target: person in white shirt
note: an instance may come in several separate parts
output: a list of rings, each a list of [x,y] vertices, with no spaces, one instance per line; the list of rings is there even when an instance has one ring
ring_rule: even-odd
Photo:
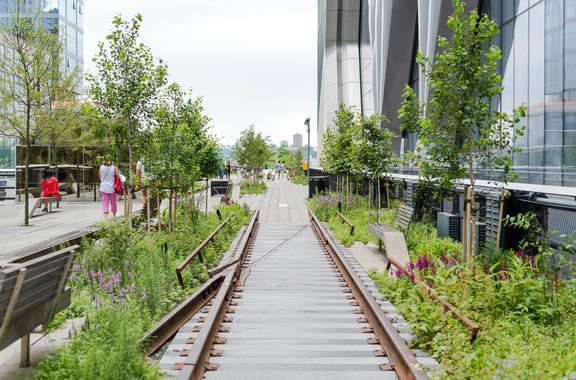
[[[118,174],[118,170],[116,166],[112,165],[112,159],[110,155],[106,155],[104,162],[99,168],[100,188],[99,188],[101,195],[104,218],[108,218],[110,210],[115,218],[117,211],[116,193],[114,189],[114,179]]]

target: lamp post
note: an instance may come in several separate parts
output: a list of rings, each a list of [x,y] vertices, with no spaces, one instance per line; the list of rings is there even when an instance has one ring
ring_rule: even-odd
[[[306,118],[303,124],[307,126],[308,141],[307,152],[307,170],[308,184],[310,187],[310,118]]]

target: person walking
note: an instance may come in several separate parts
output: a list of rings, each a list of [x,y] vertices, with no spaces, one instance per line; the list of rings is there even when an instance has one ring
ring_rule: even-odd
[[[118,168],[112,164],[112,159],[110,155],[106,155],[104,162],[100,167],[99,171],[100,185],[99,189],[101,194],[103,213],[105,219],[108,219],[108,215],[111,210],[113,217],[115,217],[117,212],[116,191],[115,193],[114,183],[115,177],[118,176]]]

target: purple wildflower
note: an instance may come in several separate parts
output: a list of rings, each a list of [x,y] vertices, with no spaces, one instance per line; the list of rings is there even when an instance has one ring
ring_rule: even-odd
[[[75,275],[74,273],[70,275],[69,280],[72,281],[76,281],[77,279],[76,273]]]
[[[127,274],[128,279],[132,279],[132,274],[133,273],[129,272]]]
[[[419,256],[417,260],[415,265],[417,270],[421,271],[427,269],[431,266],[427,256]]]
[[[516,256],[520,258],[520,259],[524,259],[525,255],[526,256],[523,250],[519,250],[515,252]]]
[[[73,273],[74,272],[78,272],[80,270],[80,266],[78,264],[74,264],[72,268]]]
[[[124,264],[125,269],[128,269],[129,265],[129,261],[127,259]]]
[[[130,291],[131,293],[135,293],[136,289],[136,286],[133,282],[130,287]]]

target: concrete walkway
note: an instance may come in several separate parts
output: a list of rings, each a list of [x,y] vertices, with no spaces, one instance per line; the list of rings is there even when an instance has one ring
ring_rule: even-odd
[[[30,226],[22,226],[24,218],[24,203],[0,203],[0,237],[1,241],[0,256],[0,261],[5,260],[11,257],[11,252],[33,244],[41,242],[73,231],[85,229],[103,220],[102,207],[100,202],[86,202],[72,201],[68,202],[65,200],[60,203],[60,209],[53,208],[53,213],[45,214],[39,211],[30,221]],[[123,216],[124,205],[123,201],[118,201],[118,218]],[[142,208],[141,200],[133,200],[133,209],[138,210]]]

